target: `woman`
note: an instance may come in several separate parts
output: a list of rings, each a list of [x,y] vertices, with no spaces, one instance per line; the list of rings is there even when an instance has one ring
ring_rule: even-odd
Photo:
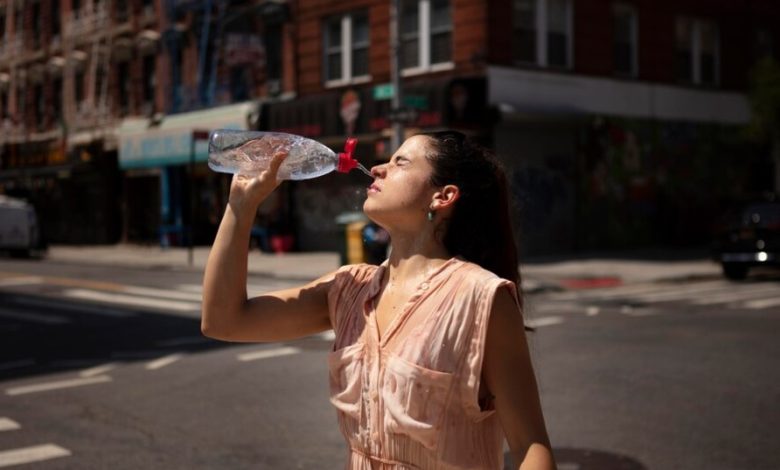
[[[331,402],[337,407],[339,426],[349,445],[348,469],[503,468],[502,447],[504,436],[520,469],[555,469],[524,332],[516,250],[510,222],[506,178],[496,159],[456,131],[416,135],[405,141],[387,164],[376,166],[363,208],[367,216],[391,234],[390,258],[380,265],[347,265],[304,286],[247,299],[246,282],[248,237],[255,208],[279,185],[275,174],[285,155],[276,155],[270,169],[254,179],[233,178],[229,203],[208,261],[204,278],[202,330],[206,336],[229,341],[284,341],[332,329],[336,332],[335,346],[329,356]]]

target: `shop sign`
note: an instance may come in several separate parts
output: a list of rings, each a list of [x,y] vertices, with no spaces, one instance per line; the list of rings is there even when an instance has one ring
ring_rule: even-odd
[[[361,107],[361,102],[357,93],[353,90],[348,90],[341,96],[340,115],[343,121],[347,135],[351,135],[354,134],[355,126],[355,122],[357,121]]]
[[[392,83],[384,83],[386,84],[377,85],[373,87],[373,99],[378,101],[391,99],[395,96],[394,88]]]

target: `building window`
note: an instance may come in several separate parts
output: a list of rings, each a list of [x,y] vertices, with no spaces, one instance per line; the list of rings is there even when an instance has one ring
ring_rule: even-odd
[[[368,16],[364,13],[355,13],[328,19],[325,24],[324,41],[324,64],[325,68],[324,75],[326,83],[334,85],[368,78],[368,60],[369,38]]]
[[[45,122],[46,103],[43,86],[42,84],[36,84],[33,89],[35,98],[35,107],[34,109],[35,125],[36,130],[41,131],[44,129]]]
[[[142,10],[145,16],[153,16],[154,14],[154,4],[153,0],[143,0],[142,5]]]
[[[8,111],[8,103],[9,95],[7,89],[2,89],[0,92],[0,118],[5,119],[9,116]]]
[[[32,16],[32,30],[31,34],[32,38],[31,44],[33,49],[39,48],[41,43],[41,33],[42,29],[41,18],[41,6],[40,2],[35,2],[31,4]]]
[[[50,0],[50,7],[51,29],[51,33],[53,37],[59,37],[61,30],[60,0]]]
[[[85,74],[83,69],[76,71],[74,79],[74,93],[75,101],[80,109],[85,99]]]
[[[58,76],[53,79],[53,107],[53,117],[57,125],[62,125],[62,91],[63,81],[61,76]]]
[[[120,23],[127,22],[129,19],[129,6],[127,0],[116,0],[115,7],[115,15],[116,21]]]
[[[5,11],[0,11],[0,41],[2,41],[2,44],[5,45],[6,39],[6,18]]]
[[[537,65],[541,67],[571,68],[573,61],[572,45],[573,17],[572,0],[513,0],[513,25],[514,33],[513,52],[515,60],[520,63]]]
[[[130,97],[130,87],[131,83],[129,75],[129,64],[126,60],[118,64],[119,94],[119,112],[121,116],[129,115]]]
[[[709,20],[699,20],[683,17],[679,17],[676,23],[676,63],[677,77],[681,82],[699,85],[718,85],[720,61],[719,56],[719,32],[716,22]]]
[[[71,0],[71,9],[74,19],[76,19],[79,17],[81,6],[81,0]]]
[[[615,4],[613,8],[614,47],[613,56],[615,72],[620,75],[634,77],[638,75],[638,17],[635,7],[625,4]]]
[[[143,101],[146,114],[155,109],[154,108],[156,81],[156,57],[153,55],[147,55],[143,57]]]
[[[433,70],[451,67],[452,55],[452,16],[449,0],[407,0],[401,2],[400,23],[401,68],[412,72]]]

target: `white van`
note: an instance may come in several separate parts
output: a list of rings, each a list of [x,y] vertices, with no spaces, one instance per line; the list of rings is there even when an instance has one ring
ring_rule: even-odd
[[[0,195],[0,250],[7,251],[13,254],[19,254],[27,256],[38,256],[42,254],[43,246],[36,213],[32,205],[23,200]]]

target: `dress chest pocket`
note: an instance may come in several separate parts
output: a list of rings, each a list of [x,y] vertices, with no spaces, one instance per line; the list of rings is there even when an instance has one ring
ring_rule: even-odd
[[[329,353],[328,358],[330,394],[330,401],[338,410],[355,419],[360,419],[361,404],[362,376],[365,352],[364,343],[358,342],[351,345]]]
[[[447,397],[453,378],[453,374],[425,368],[396,356],[387,356],[384,381],[381,391],[386,410],[385,429],[388,432],[407,435],[430,449],[435,449],[437,445],[445,410]]]

